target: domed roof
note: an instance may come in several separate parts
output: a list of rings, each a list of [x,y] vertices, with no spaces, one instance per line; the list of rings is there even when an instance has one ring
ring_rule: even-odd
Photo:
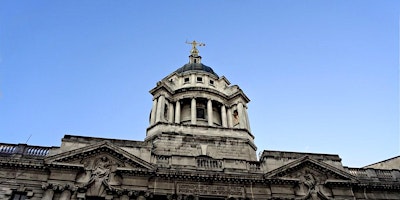
[[[188,63],[183,66],[175,71],[177,73],[182,73],[190,71],[194,71],[205,72],[209,73],[217,77],[219,76],[214,72],[212,68],[201,63]]]

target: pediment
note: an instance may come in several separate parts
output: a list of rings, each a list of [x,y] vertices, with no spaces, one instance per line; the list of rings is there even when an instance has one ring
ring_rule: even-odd
[[[290,163],[265,174],[265,179],[269,180],[272,184],[277,183],[290,182],[293,186],[296,200],[310,200],[308,199],[324,200],[333,199],[333,194],[330,186],[335,185],[341,187],[348,186],[357,181],[355,177],[343,170],[323,162],[315,160],[307,156],[305,156]]]
[[[76,149],[58,154],[45,158],[45,164],[55,166],[59,165],[68,166],[78,166],[86,168],[91,168],[96,165],[99,159],[107,159],[114,163],[117,167],[122,168],[128,169],[153,170],[154,166],[150,163],[108,142],[102,142]]]
[[[351,182],[356,181],[356,177],[355,177],[347,172],[338,168],[320,161],[315,160],[307,156],[298,159],[288,164],[271,171],[265,174],[265,178],[270,179],[289,179],[294,180],[303,181],[304,177],[308,174],[316,178],[321,182]]]

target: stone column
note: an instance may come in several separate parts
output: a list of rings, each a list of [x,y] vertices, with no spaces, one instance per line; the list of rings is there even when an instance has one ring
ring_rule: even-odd
[[[169,103],[169,113],[167,114],[169,114],[168,118],[168,122],[171,123],[175,122],[174,121],[174,108],[173,103]]]
[[[141,195],[142,196],[138,196],[136,200],[146,200],[146,197],[145,197]]]
[[[196,99],[193,97],[191,101],[191,124],[196,124],[197,122],[196,106]]]
[[[66,189],[67,190],[65,190],[61,193],[60,200],[70,200],[71,198],[71,191]]]
[[[212,104],[212,100],[210,99],[208,99],[207,106],[208,123],[209,126],[213,126],[213,115]]]
[[[156,120],[156,116],[157,102],[157,98],[154,98],[153,102],[153,106],[152,107],[150,121],[150,125],[153,125],[154,124]]]
[[[231,128],[233,127],[233,123],[232,118],[233,117],[232,114],[233,116],[232,112],[232,108],[228,108],[227,113],[227,117],[228,127]]]
[[[251,132],[249,120],[247,109],[247,107],[245,107],[244,111],[246,119],[246,121],[247,129]]]
[[[160,119],[163,119],[164,110],[165,102],[165,97],[161,95],[158,99],[157,105],[156,116],[156,121],[155,121],[156,123],[160,121],[162,120]]]
[[[125,194],[121,196],[120,200],[129,200],[129,199],[128,195]]]
[[[222,127],[227,127],[227,120],[226,109],[225,105],[222,105],[221,108],[221,113],[222,123]]]
[[[245,122],[243,112],[243,105],[240,101],[237,106],[239,121],[239,128],[245,128]]]
[[[180,117],[181,113],[180,102],[179,100],[176,101],[175,112],[175,123],[178,123],[179,125],[180,121]]]
[[[43,195],[42,200],[51,200],[53,199],[54,191],[55,190],[48,188],[50,189],[47,189]]]

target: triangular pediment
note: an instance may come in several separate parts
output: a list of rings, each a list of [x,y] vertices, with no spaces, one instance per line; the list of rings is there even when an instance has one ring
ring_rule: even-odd
[[[153,170],[154,166],[150,163],[126,151],[119,147],[114,145],[109,142],[105,141],[106,142],[101,142],[91,145],[58,154],[45,158],[45,164],[49,165],[80,166],[86,168],[93,165],[99,158],[104,158],[111,159],[118,167],[128,169]]]
[[[294,184],[293,186],[296,200],[310,200],[308,199],[327,200],[333,198],[329,185],[336,185],[341,187],[345,185],[349,185],[357,181],[355,177],[345,171],[321,161],[315,160],[307,156],[305,156],[288,164],[271,171],[265,174],[265,179],[273,184],[280,183],[287,183]]]
[[[317,176],[325,182],[327,181],[330,182],[337,180],[338,181],[350,181],[348,182],[356,181],[356,177],[355,177],[347,172],[338,168],[320,161],[318,161],[307,156],[298,159],[288,164],[271,171],[265,174],[265,177],[269,179],[290,179],[294,180],[298,179],[298,180],[308,174],[312,174],[313,176]]]

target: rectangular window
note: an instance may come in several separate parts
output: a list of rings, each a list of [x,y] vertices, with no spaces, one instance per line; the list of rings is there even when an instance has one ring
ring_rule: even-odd
[[[86,200],[105,200],[105,198],[103,197],[92,197],[88,196],[87,198],[86,196]]]
[[[214,85],[214,81],[212,80],[210,80],[209,83],[210,85]]]
[[[205,119],[205,109],[203,108],[197,108],[196,111],[196,115],[198,116],[195,116],[199,119]]]
[[[11,199],[14,200],[25,200],[27,198],[26,194],[22,193],[14,193]]]
[[[197,82],[203,82],[203,81],[202,77],[197,77]]]
[[[189,83],[190,81],[189,77],[185,77],[187,78],[184,78],[184,83]]]

